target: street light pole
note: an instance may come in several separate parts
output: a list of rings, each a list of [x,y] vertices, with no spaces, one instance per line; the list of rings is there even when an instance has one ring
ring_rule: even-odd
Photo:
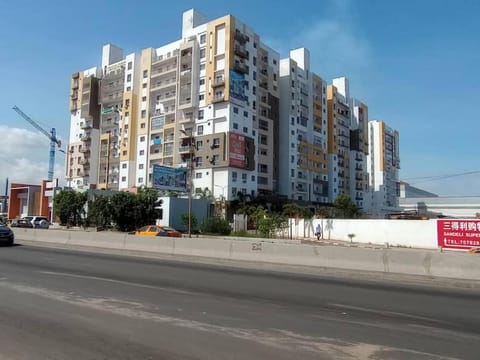
[[[194,151],[193,138],[193,134],[191,134],[190,139],[190,156],[189,177],[189,185],[188,200],[189,198],[188,209],[189,214],[188,223],[188,232],[189,238],[191,238],[192,222],[192,202],[193,180],[193,161]]]

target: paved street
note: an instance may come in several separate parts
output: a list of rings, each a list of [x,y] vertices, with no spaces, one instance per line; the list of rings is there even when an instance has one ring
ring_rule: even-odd
[[[0,247],[0,359],[274,359],[478,359],[480,334],[479,291],[447,289],[382,284],[377,282],[239,269],[209,265],[35,247],[34,246]]]

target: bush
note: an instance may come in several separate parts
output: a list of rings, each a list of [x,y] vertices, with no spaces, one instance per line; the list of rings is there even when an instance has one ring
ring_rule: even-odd
[[[227,220],[217,217],[213,217],[209,218],[202,224],[201,229],[203,233],[229,235],[231,231],[230,225]]]

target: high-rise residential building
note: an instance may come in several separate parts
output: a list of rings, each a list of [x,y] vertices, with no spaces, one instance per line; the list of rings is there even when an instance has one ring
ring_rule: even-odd
[[[368,122],[369,136],[369,153],[367,157],[367,167],[369,174],[369,188],[367,208],[372,215],[381,216],[390,211],[398,210],[399,188],[399,176],[398,172],[400,168],[399,143],[399,135],[398,131],[390,128],[384,121],[374,120]]]
[[[261,42],[259,35],[241,21],[230,15],[211,21],[193,9],[183,13],[182,38],[158,48],[148,48],[125,57],[122,50],[112,45],[103,46],[102,67],[97,69],[94,78],[99,80],[97,101],[92,100],[98,113],[87,115],[95,120],[96,141],[89,142],[90,169],[95,165],[95,170],[88,173],[77,171],[78,167],[67,164],[67,175],[84,185],[96,184],[97,188],[124,189],[152,185],[152,169],[155,164],[192,167],[193,185],[195,189],[209,188],[215,197],[223,196],[227,200],[235,198],[238,192],[252,196],[262,193],[273,193],[278,185],[278,142],[273,141],[279,132],[279,54]],[[86,119],[71,103],[73,129]],[[81,131],[71,131],[70,147],[81,146]]]
[[[327,91],[328,101],[328,127],[329,135],[328,139],[329,179],[329,198],[331,202],[340,194],[347,194],[359,208],[364,208],[364,194],[367,189],[368,175],[366,169],[366,156],[368,152],[368,134],[367,130],[368,114],[368,107],[358,100],[350,97],[349,82],[344,76],[333,80]]]
[[[326,85],[325,81],[310,71],[310,53],[305,47],[290,51],[290,56],[280,62],[280,113],[279,142],[279,158],[283,160],[279,164],[279,193],[291,199],[322,203],[328,202],[327,138]]]
[[[260,36],[231,14],[211,21],[193,8],[183,13],[181,38],[156,48],[146,48],[139,52],[125,55],[122,49],[110,44],[103,46],[101,65],[73,74],[71,78],[70,103],[71,119],[66,174],[69,185],[78,190],[94,187],[106,189],[123,190],[152,186],[154,165],[188,168],[192,176],[193,192],[208,188],[216,199],[234,200],[239,192],[253,197],[262,194],[280,194],[290,199],[320,204],[332,203],[339,194],[348,194],[358,207],[365,209],[373,203],[370,189],[383,189],[385,204],[396,204],[395,191],[398,175],[398,134],[383,141],[385,149],[397,149],[386,159],[387,150],[378,151],[378,135],[368,135],[368,106],[350,95],[348,78],[334,78],[331,85],[311,70],[309,51],[303,47],[290,51],[288,58],[280,59],[279,54],[262,42]],[[374,122],[372,126],[386,139],[389,131]],[[378,156],[385,156],[381,170]],[[367,155],[371,160],[367,166]]]

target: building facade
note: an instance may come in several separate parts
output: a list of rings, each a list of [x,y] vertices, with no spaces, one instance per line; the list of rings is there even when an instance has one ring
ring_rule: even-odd
[[[368,186],[378,186],[366,162],[369,151],[368,105],[350,96],[348,78],[334,78],[331,84],[311,70],[309,49],[301,48],[290,51],[288,58],[280,59],[279,53],[262,42],[260,35],[234,16],[228,15],[211,21],[192,8],[183,13],[181,38],[157,48],[146,48],[139,52],[125,55],[122,49],[110,44],[103,46],[101,65],[72,75],[70,104],[71,118],[66,173],[69,186],[79,190],[91,188],[121,190],[153,186],[153,166],[185,167],[191,174],[193,192],[209,189],[215,199],[232,200],[240,193],[253,197],[260,195],[282,195],[292,200],[323,204],[332,203],[339,194],[348,194],[359,208],[366,209]],[[384,186],[390,190],[394,181],[386,177]],[[390,194],[387,201],[394,202]]]
[[[367,207],[372,215],[378,216],[382,216],[386,213],[398,210],[400,192],[399,173],[400,166],[399,143],[399,132],[389,127],[384,121],[373,120],[368,123],[369,135],[369,153],[367,157],[367,166],[369,174],[369,192],[368,196]]]

